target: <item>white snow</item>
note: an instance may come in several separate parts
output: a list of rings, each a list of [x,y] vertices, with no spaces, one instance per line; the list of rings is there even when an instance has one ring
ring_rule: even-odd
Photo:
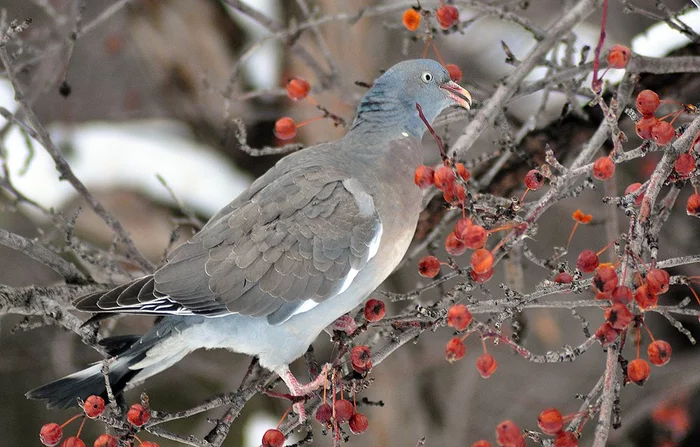
[[[121,123],[94,122],[70,126],[56,125],[49,127],[54,141],[58,146],[71,145],[65,156],[76,175],[88,188],[117,188],[137,190],[165,203],[172,203],[171,196],[155,176],[161,175],[179,198],[188,206],[206,215],[213,214],[230,201],[250,184],[251,179],[234,167],[226,158],[209,147],[195,141],[185,126],[174,121],[160,120],[141,120]],[[38,143],[34,142],[34,154],[26,173],[21,173],[29,153],[23,137],[15,126],[6,139],[8,163],[15,187],[28,197],[47,207],[58,207],[77,194],[66,181],[60,181],[52,159]],[[0,80],[0,105],[11,111],[16,109],[11,88],[7,82]],[[0,127],[6,121],[0,117]]]
[[[654,57],[662,57],[666,55],[670,52],[686,45],[691,42],[686,36],[678,31],[673,29],[666,22],[660,22],[651,26],[644,32],[636,36],[632,40],[632,51],[643,56]],[[693,8],[678,18],[696,32],[700,32],[700,9]]]

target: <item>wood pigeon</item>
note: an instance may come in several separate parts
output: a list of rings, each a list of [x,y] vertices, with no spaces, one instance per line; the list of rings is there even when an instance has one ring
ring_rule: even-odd
[[[417,103],[430,124],[448,106],[470,109],[471,99],[469,92],[451,80],[447,70],[434,60],[421,59],[399,62],[378,78],[359,104],[354,122],[345,136],[337,141],[320,144],[286,156],[217,214],[198,233],[171,253],[166,263],[153,274],[108,291],[97,292],[78,299],[75,305],[81,311],[168,315],[143,336],[123,336],[104,340],[115,360],[108,366],[112,390],[118,394],[131,382],[141,381],[166,369],[197,348],[223,348],[258,357],[262,366],[279,374],[294,395],[305,395],[323,381],[301,386],[287,366],[302,355],[323,329],[357,306],[388,277],[402,259],[412,239],[421,209],[422,191],[414,184],[413,173],[423,160],[421,139],[427,127],[418,114]],[[101,363],[26,393],[28,398],[46,400],[49,408],[68,408],[91,394],[106,395]],[[303,407],[295,409],[303,419]]]

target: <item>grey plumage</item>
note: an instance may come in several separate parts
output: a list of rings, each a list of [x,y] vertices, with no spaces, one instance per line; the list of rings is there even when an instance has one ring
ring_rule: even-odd
[[[412,237],[420,210],[421,192],[413,183],[413,171],[422,161],[421,137],[426,129],[414,105],[420,103],[427,120],[432,121],[448,105],[470,106],[468,92],[450,81],[447,71],[435,61],[418,60],[399,63],[378,79],[360,103],[354,123],[344,139],[311,147],[284,158],[217,214],[190,240],[172,251],[166,264],[153,274],[111,290],[88,295],[75,302],[78,309],[91,312],[145,313],[179,315],[166,317],[131,347],[123,348],[118,366],[119,390],[130,380],[146,378],[174,364],[190,351],[200,348],[225,348],[259,357],[261,365],[279,373],[288,384],[288,364],[303,354],[318,334],[337,318],[354,308],[389,275],[404,255]],[[75,382],[82,380],[94,393],[93,375],[84,372],[27,393],[28,397],[48,399],[50,406],[64,407],[71,399],[65,395],[87,396]]]

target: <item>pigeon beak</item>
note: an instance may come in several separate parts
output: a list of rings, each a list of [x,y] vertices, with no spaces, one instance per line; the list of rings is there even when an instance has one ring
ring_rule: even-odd
[[[448,82],[443,84],[440,87],[448,92],[448,97],[456,102],[457,105],[467,110],[470,110],[472,102],[472,98],[470,93],[465,89],[453,81]]]

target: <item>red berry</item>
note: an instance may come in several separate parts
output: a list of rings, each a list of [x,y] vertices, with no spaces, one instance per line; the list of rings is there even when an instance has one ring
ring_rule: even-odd
[[[544,177],[537,169],[533,169],[528,171],[524,179],[525,186],[531,190],[537,190],[541,188],[544,184]]]
[[[463,358],[466,352],[466,348],[463,342],[460,337],[453,337],[446,345],[445,351],[446,353],[446,358],[448,362],[452,363]]]
[[[107,434],[101,434],[94,442],[93,447],[118,447],[118,442],[117,438],[111,435]]]
[[[454,186],[456,177],[452,168],[444,165],[434,171],[434,182],[437,188],[443,191],[448,188]]]
[[[352,415],[349,421],[349,428],[353,434],[360,434],[367,430],[368,426],[368,418],[364,414],[360,413],[356,413]]]
[[[584,250],[578,255],[576,266],[581,272],[588,273],[595,271],[599,264],[599,259],[596,253],[591,250]]]
[[[144,407],[140,404],[137,403],[132,405],[129,409],[127,413],[127,418],[130,423],[138,427],[142,426],[147,423],[150,419],[150,412]]]
[[[649,364],[645,360],[637,358],[629,362],[627,368],[627,374],[630,380],[638,385],[642,386],[648,378],[650,374],[651,370]]]
[[[159,444],[155,442],[151,441],[143,441],[140,445],[139,447],[159,447]]]
[[[484,227],[480,225],[471,225],[462,232],[461,237],[467,247],[474,250],[482,248],[485,246],[488,236],[488,234]]]
[[[335,417],[337,421],[341,423],[346,422],[352,417],[354,410],[353,404],[349,401],[345,399],[339,399],[334,402],[335,413]]]
[[[626,328],[630,324],[633,319],[633,315],[629,309],[624,304],[620,303],[613,303],[611,307],[606,310],[605,315],[605,319],[609,322],[611,326],[615,329],[621,330]]]
[[[85,447],[85,445],[84,441],[76,436],[72,436],[68,438],[67,438],[62,442],[61,447]]]
[[[297,133],[297,128],[296,124],[293,119],[287,117],[283,117],[276,121],[274,129],[274,133],[276,137],[282,140],[287,140],[291,139],[295,137]]]
[[[556,435],[554,442],[554,447],[578,447],[578,439],[576,434],[572,432],[568,431],[563,431]]]
[[[663,294],[669,290],[670,280],[670,275],[664,270],[655,268],[648,271],[646,275],[646,282],[649,292],[656,294]]]
[[[478,282],[479,283],[483,283],[487,282],[493,275],[494,271],[493,267],[487,271],[483,273],[476,273],[473,269],[470,274],[470,275],[474,281]]]
[[[566,272],[560,272],[554,277],[553,281],[556,283],[564,283],[569,284],[573,282],[573,276],[570,274]]]
[[[675,131],[672,125],[668,122],[659,120],[657,123],[652,126],[651,131],[651,137],[656,143],[660,145],[664,145],[668,144],[672,140],[675,135]]]
[[[468,228],[473,225],[471,219],[467,218],[460,218],[455,225],[454,231],[453,231],[455,235],[458,239],[463,241],[465,237]]]
[[[625,46],[621,45],[614,45],[610,50],[608,54],[607,59],[608,65],[612,68],[616,68],[618,69],[625,68],[630,59],[631,55],[630,49]]]
[[[363,374],[369,371],[372,367],[371,352],[369,347],[365,345],[360,345],[352,348],[351,353],[351,364],[353,369],[358,373]]]
[[[618,276],[614,268],[607,264],[602,264],[604,265],[599,265],[594,276],[592,280],[593,285],[598,291],[603,292],[610,292],[617,287],[618,281]]]
[[[457,163],[456,162],[455,169],[457,173],[465,182],[470,180],[471,175],[469,171],[465,166],[463,163]]]
[[[436,14],[437,20],[440,25],[442,29],[447,29],[453,26],[459,19],[459,11],[455,6],[451,5],[441,5],[438,9]]]
[[[488,249],[480,248],[473,253],[470,260],[471,269],[478,274],[482,274],[487,272],[493,268],[494,260],[494,256]]]
[[[459,256],[463,254],[467,250],[467,246],[455,236],[454,232],[449,233],[446,239],[445,246],[447,253],[453,256]]]
[[[385,315],[386,311],[384,302],[380,300],[375,299],[371,299],[366,302],[364,310],[364,315],[366,320],[370,322],[376,322],[381,320]]]
[[[607,346],[616,340],[620,333],[617,329],[613,328],[609,322],[605,322],[597,329],[595,333],[596,339],[600,342],[603,347]]]
[[[519,445],[521,439],[523,439],[519,428],[513,421],[509,420],[505,420],[498,424],[496,428],[496,433],[497,441],[501,446],[506,447],[514,447]]]
[[[268,429],[264,434],[262,440],[262,447],[282,447],[285,442],[285,436],[280,430],[276,429]]]
[[[462,79],[463,75],[462,71],[457,65],[453,64],[448,64],[444,66],[447,70],[449,74],[450,78],[453,82],[460,83]]]
[[[633,296],[632,291],[629,287],[622,285],[624,286],[618,286],[613,289],[611,293],[611,298],[613,302],[618,302],[623,304],[627,304],[631,301]]]
[[[454,328],[458,331],[464,331],[468,327],[472,320],[472,315],[464,304],[455,304],[449,309],[447,317],[447,325]]]
[[[93,419],[99,416],[104,412],[105,406],[105,402],[103,398],[99,396],[95,395],[91,395],[85,400],[84,405],[84,412],[88,418]]]
[[[425,256],[419,261],[418,268],[419,274],[424,277],[433,278],[439,273],[440,267],[440,263],[438,259],[434,256]]]
[[[640,92],[637,96],[636,101],[636,105],[637,109],[642,115],[647,116],[653,115],[660,103],[659,96],[654,91],[646,89]]]
[[[410,8],[404,11],[402,21],[404,26],[410,31],[415,31],[419,27],[421,20],[421,15],[415,9]]]
[[[686,152],[679,155],[674,163],[674,169],[682,176],[689,176],[695,169],[695,159],[691,154]]]
[[[416,185],[423,189],[427,188],[434,184],[434,177],[435,171],[430,167],[425,165],[421,165],[416,168],[414,175],[414,181]]]
[[[327,403],[323,403],[317,408],[315,415],[316,420],[320,423],[325,425],[329,423],[331,419],[332,415],[332,407]]]
[[[286,87],[286,91],[289,98],[296,101],[302,99],[306,97],[310,91],[310,84],[306,80],[296,77],[298,78],[293,78],[287,83]]]
[[[549,408],[544,410],[539,414],[538,419],[538,425],[542,432],[549,435],[555,435],[563,430],[563,418],[560,412],[555,408]]]
[[[605,180],[609,179],[614,175],[615,169],[615,164],[609,156],[607,156],[598,158],[594,163],[593,168],[593,176],[601,180]]]
[[[43,445],[51,447],[57,445],[60,441],[63,435],[63,431],[60,425],[52,422],[53,423],[48,423],[42,426],[40,432],[40,440]]]
[[[672,350],[671,346],[668,342],[661,340],[656,340],[648,345],[647,351],[648,357],[650,362],[656,366],[662,366],[666,364],[670,361]]]
[[[492,447],[490,442],[482,439],[482,440],[475,441],[471,446],[472,447]]]
[[[686,205],[686,210],[688,215],[696,216],[700,216],[700,194],[696,193],[689,196]]]
[[[447,187],[443,189],[443,196],[444,200],[454,206],[459,205],[463,203],[466,197],[466,193],[462,185],[453,183],[452,185]]]
[[[488,353],[485,353],[477,358],[476,365],[478,371],[483,378],[489,378],[496,370],[498,365],[496,360]]]
[[[655,306],[658,302],[658,296],[655,294],[650,292],[648,285],[644,284],[636,288],[633,295],[634,300],[638,304],[640,308],[645,309]]]
[[[656,125],[659,121],[656,117],[652,116],[645,116],[635,123],[635,130],[638,136],[643,139],[651,139],[652,135],[651,131],[654,125]]]
[[[625,189],[624,194],[625,196],[637,191],[642,185],[642,184],[637,182],[631,184]],[[644,197],[644,193],[640,193],[637,197],[634,202],[634,206],[640,206]]]

